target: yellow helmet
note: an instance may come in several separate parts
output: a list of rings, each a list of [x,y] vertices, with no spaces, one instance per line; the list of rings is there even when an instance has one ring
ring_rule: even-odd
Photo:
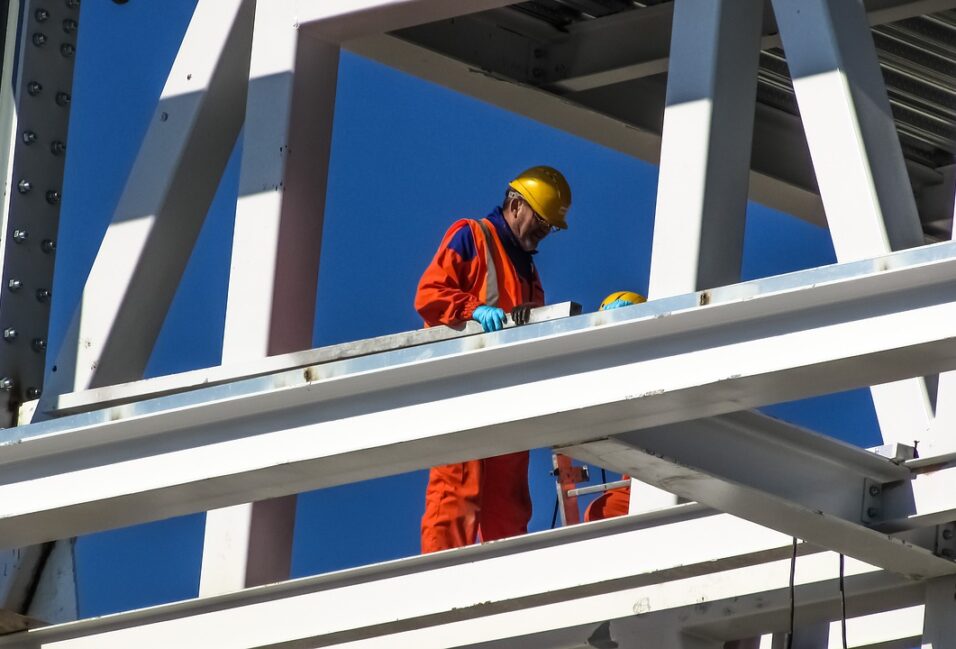
[[[563,229],[567,229],[566,214],[571,204],[571,192],[570,187],[563,175],[555,169],[547,166],[535,166],[524,171],[509,183],[509,187],[514,190],[524,198],[534,211],[547,221],[550,225]]]
[[[638,293],[627,291],[618,291],[610,294],[603,300],[598,310],[604,310],[606,306],[616,301],[620,300],[634,304],[638,304],[646,302],[646,298]]]

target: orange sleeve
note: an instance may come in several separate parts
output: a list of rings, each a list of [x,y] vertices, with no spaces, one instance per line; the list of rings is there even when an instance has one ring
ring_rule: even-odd
[[[453,224],[444,237],[438,251],[420,279],[415,299],[415,308],[425,321],[426,327],[440,324],[453,325],[469,320],[476,309],[481,303],[476,295],[479,291],[481,270],[472,230],[467,221],[463,220]],[[461,244],[463,239],[465,244],[464,250]],[[467,231],[459,232],[464,227]]]

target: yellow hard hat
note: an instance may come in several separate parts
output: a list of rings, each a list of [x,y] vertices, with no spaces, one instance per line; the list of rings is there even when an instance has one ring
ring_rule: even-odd
[[[603,300],[598,310],[604,310],[606,306],[613,302],[620,300],[634,304],[638,304],[646,302],[646,298],[638,293],[627,291],[618,291],[610,294]]]
[[[546,220],[550,225],[563,229],[567,229],[566,214],[571,204],[571,192],[570,187],[563,175],[555,169],[547,166],[535,166],[524,171],[509,183],[509,187],[522,196],[536,213]]]

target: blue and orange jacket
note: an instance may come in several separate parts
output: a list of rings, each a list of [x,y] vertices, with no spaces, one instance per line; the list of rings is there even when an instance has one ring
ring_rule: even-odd
[[[485,239],[477,220],[464,219],[454,222],[446,233],[435,256],[420,280],[414,306],[429,327],[441,324],[451,325],[469,320],[477,307],[487,303],[487,259]],[[544,305],[544,293],[531,254],[523,250],[507,224],[499,207],[484,219],[490,235],[498,287],[498,307],[508,312],[520,304]]]

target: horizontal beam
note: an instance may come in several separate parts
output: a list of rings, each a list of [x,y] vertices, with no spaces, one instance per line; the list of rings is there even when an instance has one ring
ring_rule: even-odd
[[[635,96],[613,97],[602,104],[601,98],[589,97],[586,105],[495,73],[476,68],[474,64],[432,51],[392,35],[378,35],[349,41],[343,46],[354,53],[465,94],[645,161],[656,164],[659,160],[661,141],[659,126],[639,124],[606,108],[605,104],[613,104],[620,111],[624,106],[628,111],[645,106],[646,99],[640,91]],[[812,183],[812,171],[808,164],[802,165],[793,162],[807,157],[797,119],[774,110],[773,120],[768,121],[768,133],[794,141],[783,156],[778,150],[762,156],[756,151],[749,182],[751,199],[773,208],[817,224],[825,224],[821,200]],[[759,168],[758,159],[766,159],[767,169]],[[758,114],[756,128],[760,131],[762,122]],[[660,108],[653,107],[652,111],[659,116]],[[795,174],[786,175],[795,168]]]
[[[59,395],[52,404],[48,414],[61,416],[195,389],[320,364],[474,335],[482,333],[481,324],[470,320],[458,327],[434,327],[339,344],[320,348],[272,356],[248,362],[206,368],[127,383]],[[582,307],[572,301],[532,309],[529,325],[579,314]],[[505,329],[516,326],[507,313],[504,320]]]
[[[452,3],[445,0],[297,0],[297,19],[301,30],[323,40],[336,43],[352,38],[385,32],[471,13],[493,9],[511,4],[514,0],[456,0]]]
[[[668,68],[673,7],[673,3],[652,6],[646,9],[622,12],[593,20],[583,21],[570,26],[567,35],[553,44],[543,48],[548,65],[541,67],[547,87],[559,92],[579,92],[665,72]],[[956,0],[868,0],[865,4],[870,25],[874,26],[956,7]],[[761,42],[761,49],[780,47],[781,43],[773,19],[765,20],[764,35]]]
[[[465,638],[471,643],[489,642],[553,631],[558,619],[563,627],[592,626],[612,619],[611,633],[628,634],[628,618],[647,624],[669,621],[719,633],[714,624],[759,619],[767,630],[785,627],[788,602],[790,538],[726,515],[713,515],[697,505],[685,505],[662,512],[561,529],[458,550],[412,558],[228,594],[0,637],[0,648],[102,649],[156,646],[182,646],[187,640],[221,648],[346,644],[351,647],[394,646],[443,647]],[[849,601],[855,610],[866,610],[877,595],[883,609],[911,605],[923,590],[918,585],[850,560],[847,568]],[[823,592],[826,602],[837,602],[835,556],[803,546],[800,551],[797,585],[798,607],[808,604],[818,609]],[[633,552],[635,547],[655,547],[656,552]],[[808,606],[809,615],[822,614]]]
[[[956,243],[943,243],[860,262],[819,268],[627,307],[320,365],[0,431],[0,545],[9,547],[423,468],[432,465],[538,447],[586,442],[625,432],[956,368]]]
[[[644,444],[637,433],[559,449],[561,453],[627,473],[642,481],[682,496],[786,533],[818,546],[826,547],[888,570],[917,579],[956,574],[956,563],[933,554],[930,550],[864,526],[860,520],[865,486],[862,480],[848,472],[848,484],[837,485],[838,480],[829,480],[813,469],[813,462],[802,462],[798,448],[792,449],[794,464],[789,466],[786,455],[773,458],[745,435],[741,435],[741,448],[754,447],[752,454],[740,455],[739,449],[729,448],[722,452],[712,446],[706,436],[699,434],[710,429],[719,433],[718,421],[711,420],[689,433],[687,442],[697,442],[703,453],[674,453],[682,460],[674,460],[652,443]],[[810,469],[804,479],[793,480],[789,470],[795,466]],[[773,472],[780,473],[778,485],[762,481]],[[688,455],[690,463],[708,465],[707,470],[681,463]],[[702,454],[711,453],[714,462],[701,462]],[[827,455],[820,455],[815,459],[821,466],[827,462]],[[726,470],[731,463],[737,465],[732,472]],[[765,474],[754,477],[751,472]]]

